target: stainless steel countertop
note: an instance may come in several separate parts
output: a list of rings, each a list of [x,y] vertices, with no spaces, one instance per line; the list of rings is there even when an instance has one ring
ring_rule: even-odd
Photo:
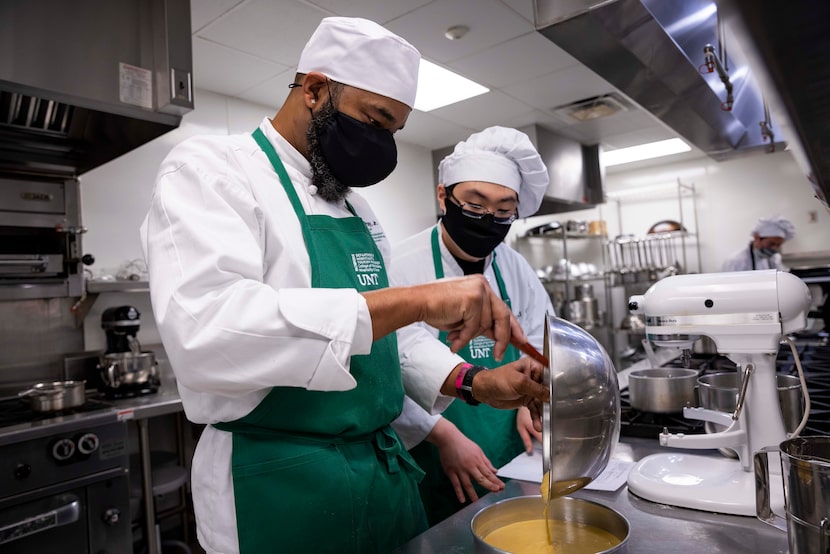
[[[144,419],[183,411],[182,402],[175,388],[170,389],[162,387],[157,393],[138,397],[116,400],[111,400],[113,408],[117,413],[118,420],[131,419]]]
[[[625,485],[615,492],[581,490],[571,496],[593,501],[615,510],[627,518],[631,528],[626,552],[634,554],[687,554],[695,552],[735,554],[740,553],[765,554],[788,552],[787,534],[750,517],[718,514],[658,504],[633,496]],[[530,482],[513,480],[506,483],[505,490],[487,495],[393,551],[400,554],[459,554],[475,552],[470,523],[474,515],[482,509],[499,501],[518,496],[540,494],[540,484]],[[659,447],[657,439],[623,438],[615,450],[614,459],[636,461],[652,453],[667,451]],[[708,451],[696,450],[695,455],[707,455]],[[721,456],[715,451],[711,451],[712,458]]]

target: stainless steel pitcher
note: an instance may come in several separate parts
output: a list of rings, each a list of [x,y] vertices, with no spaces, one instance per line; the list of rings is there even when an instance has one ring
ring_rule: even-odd
[[[789,548],[790,554],[827,554],[830,541],[830,437],[823,436],[796,437],[782,442],[777,449],[780,454],[780,460],[785,501],[785,516],[774,513],[770,505],[770,478],[768,453],[777,451],[773,447],[756,452],[754,460],[756,483],[756,512],[759,519],[788,533]]]

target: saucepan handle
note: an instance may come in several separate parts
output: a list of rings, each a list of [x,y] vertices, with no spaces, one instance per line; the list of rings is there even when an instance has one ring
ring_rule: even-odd
[[[772,446],[767,446],[755,452],[754,459],[754,470],[756,490],[756,515],[758,519],[766,523],[783,531],[787,532],[786,520],[783,516],[776,514],[772,508],[770,500],[772,493],[770,484],[768,454],[770,452],[779,452],[778,447]]]
[[[106,369],[108,380],[111,387],[116,388],[120,386],[120,381],[118,377],[116,370],[115,372],[116,367],[116,363],[109,363]]]

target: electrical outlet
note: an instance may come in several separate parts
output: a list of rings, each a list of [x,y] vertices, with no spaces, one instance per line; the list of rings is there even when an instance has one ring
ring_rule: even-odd
[[[189,105],[192,104],[192,91],[191,72],[179,70],[175,68],[171,68],[171,101],[180,104],[185,103]]]

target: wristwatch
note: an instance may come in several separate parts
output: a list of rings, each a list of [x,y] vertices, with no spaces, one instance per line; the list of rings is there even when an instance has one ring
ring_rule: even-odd
[[[457,397],[463,400],[472,407],[481,404],[474,397],[472,387],[473,379],[478,372],[488,369],[486,367],[474,365],[467,363],[463,363],[456,378],[456,391]]]

